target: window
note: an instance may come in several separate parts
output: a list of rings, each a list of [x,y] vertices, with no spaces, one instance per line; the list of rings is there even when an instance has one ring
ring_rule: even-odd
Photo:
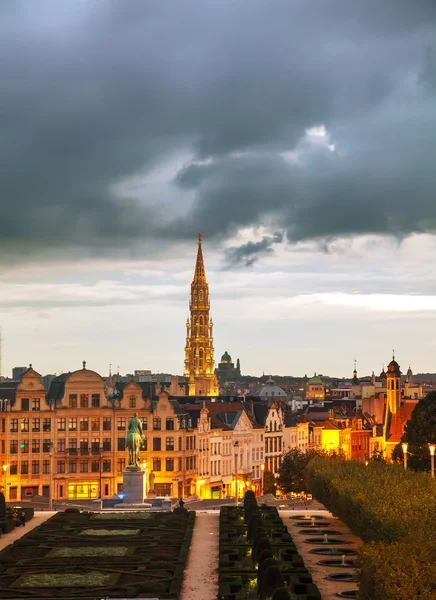
[[[99,431],[100,429],[100,418],[98,417],[92,417],[91,420],[91,430],[94,431]]]
[[[18,418],[12,418],[10,421],[10,432],[18,432]]]
[[[18,465],[16,461],[14,461],[14,462],[10,464],[10,475],[17,475],[18,473]]]
[[[161,418],[153,418],[153,430],[161,430]]]
[[[73,409],[77,408],[77,394],[70,394],[69,397],[69,402],[68,404],[69,408],[73,408]]]
[[[50,452],[50,449],[52,445],[52,443],[50,439],[44,439],[43,442],[43,452],[46,453]]]
[[[20,449],[22,453],[28,453],[29,451],[29,440],[21,440],[20,445]]]
[[[91,463],[91,472],[95,473],[100,471],[100,461],[98,460],[92,460]]]
[[[40,418],[32,418],[32,432],[39,432],[40,430]]]
[[[65,438],[62,438],[57,440],[57,452],[65,452],[66,446],[66,442]]]
[[[179,437],[178,440],[178,450],[181,451],[182,451],[182,437]]]
[[[65,473],[65,461],[63,460],[58,460],[57,463],[57,473]]]
[[[69,473],[76,473],[77,471],[77,462],[74,460],[70,460],[69,463]]]
[[[146,417],[142,417],[141,419],[142,423],[143,431],[146,431],[148,428],[148,418]]]
[[[111,438],[104,438],[102,448],[103,446],[103,451],[111,451]]]
[[[32,453],[39,453],[40,451],[40,440],[38,439],[33,439],[32,442]]]
[[[111,424],[112,420],[111,417],[104,417],[103,420],[103,431],[111,431]]]
[[[46,432],[50,432],[51,430],[51,419],[49,418],[44,418],[43,421],[43,431]]]
[[[40,461],[38,460],[32,460],[32,474],[35,475],[35,474],[39,474],[40,470]]]
[[[66,431],[66,418],[58,418],[57,421],[57,430],[60,431]]]
[[[48,474],[50,471],[50,461],[46,459],[42,461],[42,469],[43,474]]]
[[[92,394],[91,403],[92,407],[100,407],[100,394]]]
[[[69,444],[68,451],[71,453],[77,453],[77,438],[70,438],[69,440]]]
[[[174,419],[172,418],[167,418],[166,421],[166,430],[171,431],[175,430],[174,429]]]
[[[73,418],[69,418],[68,427],[69,431],[77,431],[77,418],[75,417],[71,417]]]
[[[136,398],[135,396],[131,396],[129,399],[129,408],[136,408]]]
[[[86,460],[81,460],[80,463],[80,472],[83,473],[87,473],[88,471],[88,461]]]
[[[28,462],[26,459],[25,461],[21,461],[21,475],[28,475],[29,467]]]
[[[118,417],[117,424],[117,430],[120,431],[124,431],[126,428],[126,417]]]
[[[81,417],[80,420],[80,431],[88,431],[89,424],[88,417]]]
[[[38,398],[33,398],[32,401],[32,411],[39,411],[40,409],[40,399]]]
[[[102,471],[106,473],[109,472],[111,472],[111,460],[109,459],[105,459],[104,461],[103,459],[103,464]]]
[[[178,459],[178,471],[182,471],[182,459],[180,456]]]
[[[174,437],[167,437],[166,440],[166,451],[174,451]]]
[[[80,452],[88,452],[88,438],[81,438],[80,441]]]
[[[88,408],[89,406],[89,395],[87,394],[81,394],[80,399],[80,407],[83,408]]]
[[[153,451],[160,451],[161,449],[161,440],[160,436],[159,438],[154,437],[156,438],[153,438]]]
[[[170,458],[167,458],[166,461],[166,471],[174,471],[174,459]]]
[[[29,418],[27,417],[23,417],[22,419],[21,417],[20,428],[21,432],[29,432]]]
[[[141,449],[141,450],[146,451],[147,451],[148,445],[147,440],[148,439],[144,437],[142,440]]]
[[[92,438],[91,447],[92,454],[93,453],[99,453],[100,451],[100,442],[99,438]]]
[[[10,440],[10,454],[17,454],[18,452],[18,440]]]
[[[120,451],[124,451],[125,449],[125,438],[123,437],[119,437],[117,440],[117,450]]]
[[[153,471],[158,472],[162,471],[161,470],[161,459],[157,458],[153,458]]]
[[[126,460],[124,459],[118,459],[117,462],[117,470],[120,472],[124,470],[126,466]]]
[[[24,411],[28,411],[29,409],[29,398],[22,398],[21,401],[21,409]]]

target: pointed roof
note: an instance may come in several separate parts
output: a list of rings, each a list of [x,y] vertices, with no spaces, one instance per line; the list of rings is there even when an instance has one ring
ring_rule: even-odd
[[[202,235],[203,234],[199,233],[198,238],[198,248],[195,269],[194,274],[193,283],[206,283],[206,275],[205,271],[203,255],[202,250]]]

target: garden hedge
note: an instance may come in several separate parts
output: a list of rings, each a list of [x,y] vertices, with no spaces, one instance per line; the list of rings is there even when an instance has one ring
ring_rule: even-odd
[[[359,585],[359,599],[366,600],[428,600],[436,598],[436,568],[433,563],[436,552],[436,484],[428,474],[405,471],[401,465],[392,465],[377,460],[366,465],[360,462],[326,458],[315,458],[307,466],[306,475],[311,492],[326,508],[348,525],[353,532],[366,542],[359,553],[360,578]]]

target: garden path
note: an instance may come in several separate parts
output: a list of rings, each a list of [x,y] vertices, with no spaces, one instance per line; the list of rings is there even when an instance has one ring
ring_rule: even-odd
[[[216,600],[218,592],[218,555],[219,533],[219,518],[218,514],[210,514],[197,512],[189,554],[182,587],[181,600]]]
[[[35,511],[34,517],[23,527],[21,526],[16,528],[10,532],[5,534],[2,534],[0,538],[0,550],[1,550],[21,537],[34,528],[40,525],[49,518],[56,513],[45,511],[46,512]]]
[[[297,522],[289,517],[300,514],[303,516],[308,514],[324,516],[326,521],[332,523],[327,529],[335,530],[339,531],[343,534],[343,538],[353,543],[344,546],[351,549],[357,549],[362,543],[361,539],[354,535],[344,523],[325,510],[305,511],[285,511],[279,510],[280,515],[288,529],[298,550],[304,561],[305,566],[309,571],[312,576],[314,583],[318,586],[323,600],[337,600],[337,592],[354,589],[356,588],[356,583],[337,582],[326,579],[326,576],[333,573],[348,572],[352,572],[353,568],[328,567],[316,564],[322,559],[329,557],[311,554],[309,550],[318,547],[314,545],[307,544],[303,541],[311,537],[309,535],[299,533],[301,528],[293,525]],[[310,528],[310,520],[306,528]]]

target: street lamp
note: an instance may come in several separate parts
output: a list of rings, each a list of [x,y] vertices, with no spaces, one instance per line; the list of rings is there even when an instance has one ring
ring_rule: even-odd
[[[434,461],[436,445],[432,444],[429,444],[429,448],[431,461],[431,475],[433,479],[435,475],[434,472]]]
[[[8,466],[7,464],[3,464],[4,478],[4,495],[6,501],[6,484],[7,466]]]
[[[147,461],[144,459],[142,463],[142,468],[144,472],[144,499],[147,498]]]
[[[53,447],[53,442],[49,441],[48,440],[47,445],[49,448],[49,477],[50,475],[49,482],[49,508],[48,506],[49,511],[52,511],[53,505],[53,459],[52,461],[53,455],[52,449]]]
[[[239,481],[238,474],[238,459],[239,445],[239,441],[235,441],[234,443],[235,453],[235,479],[236,483],[235,484],[236,490],[235,495],[236,499],[235,501],[237,507],[238,505],[238,485]]]
[[[264,477],[265,465],[264,463],[260,466],[261,472],[261,495],[263,496],[264,481]]]
[[[408,443],[404,442],[406,443],[402,443],[402,447],[404,464],[404,469],[407,470],[407,455]]]

